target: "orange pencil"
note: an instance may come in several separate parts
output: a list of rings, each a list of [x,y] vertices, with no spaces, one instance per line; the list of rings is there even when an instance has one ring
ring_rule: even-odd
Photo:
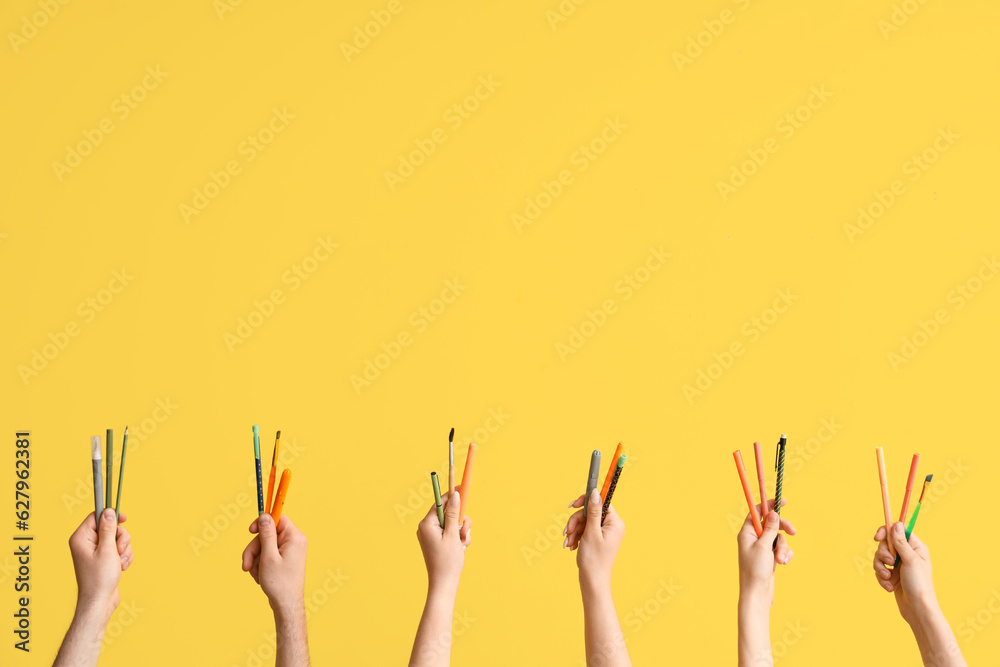
[[[466,509],[470,493],[471,481],[477,445],[474,443],[470,443],[468,451],[461,483],[460,500],[460,530],[463,524],[466,516]]]
[[[905,492],[899,521],[905,524],[906,522],[906,514],[914,483],[920,456],[919,454],[914,454],[911,461],[911,464],[907,480]]]
[[[876,455],[881,488],[883,506],[886,532],[886,538],[887,546],[891,555],[895,556],[895,552],[890,538],[891,534],[890,532],[892,524],[888,485],[883,451],[883,447],[876,447]]]
[[[616,468],[616,464],[621,453],[623,446],[620,442],[616,449],[607,473],[601,492],[600,496],[602,500],[606,498]]]
[[[766,516],[768,512],[767,507],[766,488],[764,474],[764,469],[762,453],[762,449],[759,442],[754,442],[755,462],[759,486],[761,510],[760,510],[762,518]]]
[[[738,450],[733,452],[733,454],[743,489],[755,530],[758,538],[762,535],[763,531],[760,518],[753,500],[752,493],[742,457],[741,452]]]
[[[276,474],[276,461],[279,450],[280,430],[276,434],[276,438],[272,456],[272,462],[269,475],[268,484],[267,495],[265,499],[265,511],[270,513],[272,504],[272,500],[274,489],[274,485]]]
[[[291,470],[286,468],[283,472],[281,476],[273,506],[270,513],[274,521],[276,528],[279,523],[283,506],[290,483],[291,475]]]

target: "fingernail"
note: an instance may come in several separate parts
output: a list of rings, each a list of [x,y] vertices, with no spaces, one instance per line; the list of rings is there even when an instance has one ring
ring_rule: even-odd
[[[258,525],[260,526],[269,525],[271,522],[271,516],[267,513],[263,513],[265,514],[260,515],[258,519]]]
[[[904,529],[901,523],[898,523],[893,526],[893,530],[895,534],[900,535],[904,534]]]
[[[564,540],[563,548],[565,549],[567,547],[568,543],[568,538],[567,536]]]
[[[565,535],[567,535],[568,531],[568,524],[564,529],[562,534]]]
[[[790,551],[788,555],[788,559],[789,563],[790,561],[794,556],[794,552],[792,551]]]
[[[103,518],[106,520],[111,520],[115,519],[115,511],[111,508],[106,508],[103,513]]]
[[[568,506],[569,508],[573,508],[574,504],[577,501],[572,501]]]

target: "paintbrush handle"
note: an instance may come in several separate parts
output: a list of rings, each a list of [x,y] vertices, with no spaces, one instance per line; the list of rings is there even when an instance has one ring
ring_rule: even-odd
[[[260,459],[256,457],[255,461],[256,475],[257,489],[258,505],[259,515],[264,514],[263,487],[262,478],[261,463]]]

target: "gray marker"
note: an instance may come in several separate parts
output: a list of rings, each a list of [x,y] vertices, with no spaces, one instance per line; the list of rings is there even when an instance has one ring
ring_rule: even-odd
[[[103,503],[104,498],[103,487],[102,457],[101,452],[101,440],[100,436],[92,436],[92,458],[94,485],[95,507],[95,519],[99,527],[100,515],[104,508]]]
[[[584,508],[586,512],[589,503],[589,499],[593,491],[597,487],[600,467],[601,455],[600,450],[594,450],[590,464]]]

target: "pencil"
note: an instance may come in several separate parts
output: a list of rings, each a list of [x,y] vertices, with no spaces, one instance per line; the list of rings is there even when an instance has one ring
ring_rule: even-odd
[[[899,521],[906,523],[906,514],[914,483],[920,456],[919,454],[913,454],[906,485]]]
[[[589,499],[597,485],[601,458],[601,454],[600,450],[593,450],[589,470],[585,496],[584,511],[586,512],[589,505]]]
[[[607,498],[608,492],[611,485],[611,480],[615,474],[616,468],[615,464],[619,459],[623,446],[620,442],[617,446],[603,484],[601,492],[601,498]]]
[[[449,436],[449,498],[454,494],[455,488],[455,476],[454,453],[453,438],[454,440],[454,428],[451,428]]]
[[[291,478],[291,470],[286,468],[282,473],[278,486],[276,495],[272,509],[270,513],[273,519],[276,529],[278,527],[281,515]]]
[[[106,494],[105,507],[112,507],[113,464],[113,429],[106,429],[106,481],[105,479]]]
[[[276,434],[275,443],[272,455],[272,461],[269,476],[267,494],[265,502],[265,511],[269,513],[271,509],[276,473],[276,464],[280,443],[280,430],[278,430]]]
[[[115,503],[116,522],[119,520],[120,506],[122,492],[126,453],[128,433],[128,428],[126,425],[124,433],[122,454],[120,464],[120,469],[118,481],[118,488]]]
[[[924,494],[929,486],[933,476],[932,474],[926,477],[919,499],[909,523],[907,526],[905,536],[907,541],[908,541],[913,531],[921,507]],[[896,559],[894,563],[894,567],[898,567],[901,562],[900,556],[897,554]]]
[[[95,518],[99,529],[100,516],[104,506],[102,502],[104,498],[103,487],[102,467],[101,442],[99,436],[92,436],[92,457],[95,511]]]
[[[263,489],[261,465],[259,441],[259,430],[258,425],[253,425],[252,430],[253,430],[254,444],[255,463],[256,479],[259,516],[264,513]]]
[[[763,531],[760,518],[757,512],[756,506],[753,500],[752,493],[742,457],[741,452],[736,450],[733,455],[741,482],[755,531],[758,538],[762,535]]]
[[[466,515],[466,510],[470,493],[472,475],[477,445],[474,443],[470,443],[468,451],[461,483],[460,502],[459,527],[461,531]]]
[[[612,497],[615,490],[624,466],[626,455],[621,455],[617,460],[617,465],[613,468],[614,473],[604,499],[602,510],[601,526],[603,525],[605,518],[610,506]]]
[[[891,540],[891,530],[892,522],[887,478],[885,465],[883,447],[876,447],[876,453],[879,477],[880,481],[886,532],[886,540],[888,549],[891,555],[896,555]]]
[[[763,461],[762,448],[759,442],[754,442],[755,463],[759,487],[760,499],[760,513],[763,518],[768,513],[767,504],[766,489],[764,473],[764,466]]]
[[[436,472],[431,472],[431,479],[435,500],[435,504],[440,525],[443,529],[444,526],[444,515],[441,492],[438,477]]]

